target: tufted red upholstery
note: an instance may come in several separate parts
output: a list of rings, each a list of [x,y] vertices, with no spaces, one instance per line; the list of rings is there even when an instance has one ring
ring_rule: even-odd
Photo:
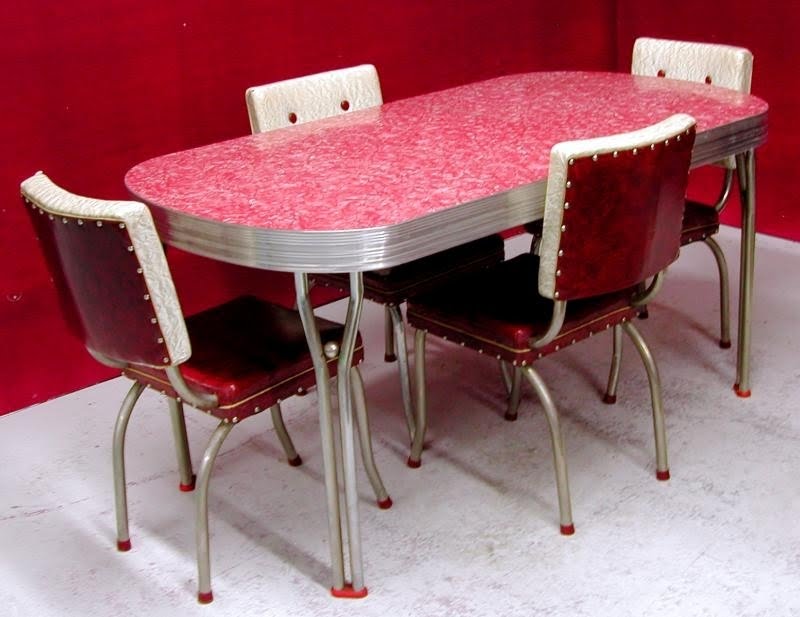
[[[315,384],[315,374],[299,314],[293,310],[266,303],[252,296],[240,298],[188,318],[187,324],[193,352],[191,358],[181,365],[182,375],[192,389],[217,395],[218,407],[209,410],[210,414],[221,419],[240,420],[263,410]],[[145,383],[172,396],[176,396],[163,370],[134,364],[123,371],[128,377]],[[340,324],[317,318],[317,325],[323,345],[331,340],[340,343],[343,331]],[[358,364],[363,357],[363,347],[359,335],[353,361]],[[331,377],[336,375],[336,359],[327,361]]]

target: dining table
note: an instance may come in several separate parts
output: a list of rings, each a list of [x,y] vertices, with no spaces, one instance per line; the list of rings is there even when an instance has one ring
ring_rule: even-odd
[[[750,394],[750,357],[755,241],[755,149],[766,141],[768,106],[761,98],[708,84],[607,72],[560,71],[512,74],[394,101],[375,107],[273,131],[239,137],[152,158],[132,167],[124,178],[129,193],[150,207],[163,242],[190,252],[239,265],[294,273],[296,297],[315,364],[330,545],[332,594],[339,596],[366,596],[357,495],[351,388],[346,378],[337,387],[341,448],[336,449],[328,371],[309,299],[309,276],[318,273],[349,273],[350,290],[337,374],[348,375],[361,314],[364,272],[389,268],[492,234],[507,231],[542,218],[551,148],[555,143],[630,131],[655,123],[675,113],[690,113],[698,123],[691,167],[710,164],[732,155],[736,156],[741,199],[739,312],[735,390],[742,395]],[[344,518],[340,509],[337,470],[342,473]]]

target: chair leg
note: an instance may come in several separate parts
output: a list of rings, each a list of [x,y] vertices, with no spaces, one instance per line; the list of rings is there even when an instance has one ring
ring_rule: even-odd
[[[355,419],[358,432],[363,464],[376,498],[379,509],[389,509],[392,505],[392,501],[385,488],[374,461],[370,427],[365,398],[363,381],[358,367],[353,366],[350,371],[350,376],[353,394],[353,403],[355,414]]]
[[[410,454],[407,461],[407,465],[412,468],[419,468],[421,464],[421,455],[423,447],[427,421],[426,383],[425,378],[425,352],[426,330],[418,329],[415,335],[415,374],[416,402],[415,406],[416,414],[416,430],[414,434]]]
[[[719,272],[720,286],[720,339],[719,344],[721,348],[726,349],[731,347],[730,330],[730,290],[727,262],[724,253],[718,243],[712,237],[708,237],[703,240],[712,252],[716,260]]]
[[[559,506],[560,530],[563,535],[572,535],[575,531],[572,515],[564,443],[557,408],[543,380],[531,367],[523,367],[521,371],[535,390],[544,408],[550,432]]]
[[[387,305],[386,308],[388,317],[390,318],[393,331],[393,340],[396,348],[403,407],[410,441],[412,440],[415,432],[415,424],[411,390],[410,376],[403,315],[398,305]]]
[[[518,410],[520,402],[521,392],[521,384],[522,372],[520,367],[514,367],[511,379],[511,386],[509,392],[509,397],[508,406],[504,416],[504,419],[508,421],[516,421],[518,414]]]
[[[520,399],[521,391],[521,375],[520,371],[517,367],[513,367],[507,362],[503,360],[498,360],[501,372],[501,376],[507,393],[507,397],[509,401],[504,417],[507,421],[516,421],[517,415]]]
[[[512,387],[512,378],[509,367],[509,364],[505,361],[501,359],[498,359],[498,363],[500,368],[501,376],[505,388],[508,395],[512,394],[511,393]]]
[[[210,561],[208,515],[208,492],[210,476],[216,457],[223,442],[235,425],[228,422],[221,422],[213,433],[203,456],[198,475],[198,489],[196,497],[196,535],[198,575],[198,602],[204,605],[213,601],[210,578]]]
[[[622,354],[622,331],[620,326],[616,325],[613,329],[613,336],[612,359],[608,380],[607,389],[602,400],[607,404],[616,404],[617,392],[621,362]]]
[[[285,425],[282,415],[280,404],[278,402],[270,408],[273,425],[279,440],[285,452],[289,466],[299,466],[303,463],[300,456],[297,452]]]
[[[194,490],[195,486],[195,477],[193,473],[182,402],[170,397],[168,401],[175,445],[180,479],[179,488],[181,492],[190,492]]]
[[[654,359],[646,343],[641,335],[631,322],[622,323],[622,327],[634,344],[641,357],[647,373],[650,389],[652,403],[654,431],[656,452],[656,476],[658,480],[668,480],[670,476],[668,464],[667,449],[660,379],[658,370]]]
[[[144,389],[144,385],[138,382],[134,382],[123,401],[115,423],[112,450],[116,520],[117,528],[117,547],[119,551],[128,551],[131,547],[129,532],[124,455],[125,437],[130,416],[137,401]]]
[[[385,362],[394,362],[397,358],[395,350],[395,341],[393,331],[393,321],[389,305],[384,305],[384,324],[385,346],[385,354],[384,358]]]

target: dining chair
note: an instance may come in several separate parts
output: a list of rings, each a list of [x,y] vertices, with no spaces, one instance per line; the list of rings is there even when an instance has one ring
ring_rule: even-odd
[[[680,246],[681,218],[694,137],[694,118],[680,113],[651,126],[629,133],[557,144],[552,148],[546,192],[543,232],[538,254],[528,252],[410,301],[407,312],[408,323],[416,329],[415,348],[417,430],[409,458],[411,466],[419,466],[427,420],[425,342],[429,333],[512,365],[530,383],[541,401],[548,422],[556,477],[561,534],[574,534],[563,436],[557,408],[551,393],[532,365],[540,359],[608,329],[627,333],[639,352],[649,379],[656,449],[656,477],[661,481],[669,478],[666,441],[659,374],[651,352],[632,320],[658,291],[666,267],[677,258]],[[645,289],[642,284],[652,276],[652,281]]]
[[[398,361],[404,411],[410,440],[415,431],[404,326],[401,305],[413,296],[435,288],[447,280],[487,267],[504,260],[504,242],[501,236],[493,235],[392,268],[364,273],[364,297],[385,307],[385,361]],[[249,88],[246,92],[246,100],[252,133],[260,133],[381,105],[383,101],[377,70],[373,65],[366,64],[296,78]],[[350,289],[348,275],[316,274],[313,279],[315,283],[346,291]]]
[[[753,54],[745,48],[716,44],[690,42],[642,37],[634,41],[631,74],[692,81],[749,93],[752,76]],[[681,246],[701,241],[711,250],[718,268],[720,287],[720,333],[719,346],[724,349],[731,348],[730,327],[730,288],[727,262],[723,250],[713,237],[719,231],[720,215],[730,196],[736,169],[735,157],[730,156],[717,163],[724,171],[717,200],[713,205],[686,198],[681,235]],[[612,358],[607,387],[602,400],[608,404],[616,403],[622,352],[622,338],[620,332],[613,336]],[[519,399],[519,375],[507,373],[506,382],[509,393],[508,419],[514,420]],[[534,248],[541,237],[541,223],[534,223],[525,227],[533,236]],[[648,312],[645,306],[639,318],[647,318]]]
[[[652,76],[697,82],[735,90],[742,93],[749,93],[751,86],[753,58],[752,52],[744,48],[718,44],[690,42],[642,37],[636,40],[633,49],[631,73],[635,75]],[[736,157],[730,156],[717,163],[724,171],[717,200],[712,204],[686,199],[682,228],[681,246],[701,241],[711,250],[718,267],[720,287],[720,333],[719,346],[724,349],[731,348],[730,329],[730,288],[727,263],[722,249],[713,237],[719,231],[720,215],[730,196],[736,169]],[[615,338],[609,382],[603,401],[613,404],[616,398],[621,349],[618,345],[619,340]]]
[[[184,318],[169,269],[149,208],[141,202],[91,199],[68,193],[40,171],[20,184],[22,196],[55,282],[68,324],[97,361],[119,369],[133,382],[120,408],[113,435],[113,464],[118,550],[130,550],[124,450],[126,431],[133,408],[145,388],[152,388],[167,397],[178,457],[181,490],[192,491],[196,487],[196,536],[198,571],[198,601],[211,602],[208,502],[209,482],[214,462],[226,436],[241,421],[269,409],[276,434],[292,467],[302,462],[286,429],[281,413],[280,402],[315,383],[315,374],[301,319],[297,312],[247,295]],[[356,392],[355,408],[364,465],[381,509],[391,507],[391,500],[383,485],[373,459],[361,379],[357,365],[363,358],[363,347],[359,337],[349,377]],[[184,402],[220,420],[205,449],[195,484],[183,412]],[[319,318],[316,323],[324,348],[330,375],[335,375],[343,325]]]

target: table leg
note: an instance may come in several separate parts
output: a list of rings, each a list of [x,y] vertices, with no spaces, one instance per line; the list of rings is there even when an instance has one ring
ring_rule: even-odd
[[[335,595],[345,587],[342,538],[334,435],[331,409],[330,380],[327,365],[309,296],[309,286],[307,274],[295,273],[294,277],[295,283],[297,307],[301,317],[314,365],[317,388],[324,476],[327,504],[332,580],[331,592]]]
[[[750,380],[751,329],[754,275],[755,241],[755,151],[749,150],[736,156],[741,198],[741,234],[739,312],[736,381],[733,388],[738,396],[747,397],[751,396]]]
[[[349,597],[363,597],[367,595],[367,589],[364,585],[358,505],[354,440],[353,403],[351,381],[348,377],[358,334],[358,329],[363,303],[363,277],[360,272],[350,273],[350,296],[338,364],[337,373],[339,377],[337,381],[342,449],[342,469],[344,482],[346,523],[348,527],[350,570],[352,578],[352,585],[348,594],[334,594]]]

